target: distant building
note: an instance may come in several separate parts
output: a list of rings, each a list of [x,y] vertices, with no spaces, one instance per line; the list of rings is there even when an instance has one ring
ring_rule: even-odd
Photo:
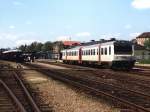
[[[73,46],[77,46],[81,44],[80,43],[79,41],[59,41],[55,42],[55,43],[53,47],[53,53],[59,53],[61,49],[65,48],[65,49]]]
[[[150,32],[147,32],[143,33],[137,37],[136,38],[137,44],[144,46],[144,42],[149,39],[150,39]]]
[[[150,50],[148,50],[143,46],[138,44],[134,44],[134,54],[137,61],[144,60],[149,60],[150,58]]]
[[[71,47],[80,45],[81,43],[78,41],[56,41],[55,43],[54,41],[53,49],[53,53],[52,57],[56,59],[60,58],[59,57],[60,52],[62,49],[66,49]]]

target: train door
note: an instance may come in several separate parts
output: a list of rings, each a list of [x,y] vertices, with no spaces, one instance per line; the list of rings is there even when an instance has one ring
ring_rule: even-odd
[[[82,48],[80,48],[79,51],[79,62],[81,65],[82,61]]]
[[[99,43],[98,48],[98,52],[97,50],[98,54],[97,52],[98,56],[98,63],[101,64],[101,45]]]

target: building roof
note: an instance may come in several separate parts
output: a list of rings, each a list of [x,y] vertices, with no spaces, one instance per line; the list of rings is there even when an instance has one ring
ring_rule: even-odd
[[[137,37],[135,38],[150,38],[150,32],[145,32],[143,33]]]
[[[76,45],[80,45],[80,42],[78,41],[63,41],[63,44],[66,46],[71,46]]]

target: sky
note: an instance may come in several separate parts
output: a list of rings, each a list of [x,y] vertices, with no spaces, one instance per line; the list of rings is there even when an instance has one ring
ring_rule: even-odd
[[[0,48],[12,47],[16,47],[22,44],[29,44],[34,41],[41,42],[63,40],[73,40],[77,41],[86,42],[92,40],[106,39],[113,38],[121,39],[126,40],[130,40],[134,38],[143,32],[147,32],[150,31],[150,0],[0,0]]]

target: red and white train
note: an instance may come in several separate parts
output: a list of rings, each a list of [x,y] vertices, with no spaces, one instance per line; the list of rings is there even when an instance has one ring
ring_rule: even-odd
[[[134,47],[131,42],[127,41],[122,41],[124,40],[118,41],[114,40],[116,41],[98,42],[91,45],[84,45],[75,47],[70,49],[66,49],[61,51],[62,55],[62,59],[64,63],[82,64],[107,65],[113,69],[119,68],[130,69],[134,66],[135,61],[134,54]]]

